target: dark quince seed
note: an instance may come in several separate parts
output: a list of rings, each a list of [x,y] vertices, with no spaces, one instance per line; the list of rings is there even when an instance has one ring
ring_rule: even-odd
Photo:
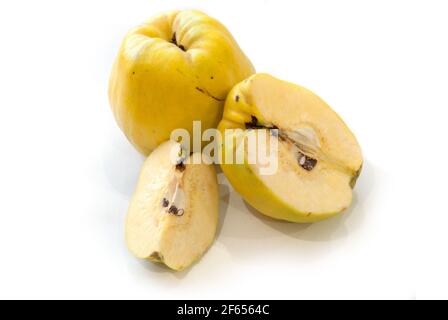
[[[186,169],[186,166],[185,165],[182,161],[176,164],[176,170],[182,172]]]
[[[173,205],[169,208],[168,213],[178,216],[182,216],[184,213],[184,209],[179,209],[175,206]]]
[[[300,166],[307,171],[309,171],[313,170],[317,163],[317,160],[307,156],[301,153],[299,153],[298,161]]]
[[[168,207],[169,203],[169,201],[165,198],[163,198],[162,203],[163,208],[164,207]]]
[[[177,215],[178,213],[178,208],[176,206],[172,205],[168,210],[168,214],[169,213]]]

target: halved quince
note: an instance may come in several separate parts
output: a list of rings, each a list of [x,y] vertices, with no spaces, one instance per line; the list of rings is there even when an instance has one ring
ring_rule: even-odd
[[[223,118],[219,125],[219,129],[224,136],[226,129],[244,129],[233,133],[234,144],[228,144],[224,138],[222,148],[224,160],[229,153],[233,155],[242,143],[247,144],[249,133],[254,130],[266,130],[267,145],[270,139],[278,139],[278,168],[274,174],[263,174],[262,169],[264,164],[248,162],[250,150],[245,146],[243,163],[231,164],[223,162],[222,169],[231,184],[243,197],[246,201],[262,213],[274,218],[296,222],[313,222],[328,218],[339,213],[348,208],[352,201],[352,190],[360,173],[363,162],[360,147],[354,135],[340,117],[318,96],[306,88],[280,80],[266,74],[256,74],[232,88],[226,101]]]
[[[131,201],[126,222],[126,240],[129,249],[136,257],[162,263],[175,270],[181,270],[187,267],[200,258],[212,243],[214,239],[218,221],[218,187],[215,169],[213,165],[191,163],[191,157],[186,156],[178,143],[169,141],[162,144],[150,154],[143,167],[136,190]]]

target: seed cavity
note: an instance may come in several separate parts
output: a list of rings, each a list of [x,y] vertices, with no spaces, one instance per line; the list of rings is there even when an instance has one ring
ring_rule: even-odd
[[[297,160],[299,164],[304,170],[309,171],[313,170],[317,163],[317,159],[310,157],[303,152],[307,152],[309,148],[298,142],[304,139],[301,135],[290,136],[285,132],[279,129],[276,125],[272,124],[268,125],[264,125],[260,124],[256,116],[252,115],[250,122],[246,122],[245,125],[246,129],[268,129],[271,135],[278,138],[281,142],[287,142],[291,143],[294,147],[298,149],[298,156]]]
[[[183,175],[182,171],[186,168],[184,163],[185,159],[184,157],[180,157],[177,162],[176,169],[168,186],[167,187],[167,192],[164,196],[162,202],[163,211],[169,214],[176,216],[182,216],[184,213],[184,209],[182,209],[186,207],[185,194],[182,185]]]

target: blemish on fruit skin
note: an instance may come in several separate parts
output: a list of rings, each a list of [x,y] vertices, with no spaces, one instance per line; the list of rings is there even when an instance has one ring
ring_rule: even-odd
[[[203,94],[204,94],[213,99],[220,102],[224,101],[224,99],[221,99],[216,97],[211,94],[206,90],[202,88],[198,87],[195,88],[195,89],[202,93]]]
[[[238,102],[239,102],[240,97],[239,96],[238,94],[235,98],[235,101]]]
[[[180,69],[176,68],[176,72],[177,72],[183,76],[185,76],[185,75]]]

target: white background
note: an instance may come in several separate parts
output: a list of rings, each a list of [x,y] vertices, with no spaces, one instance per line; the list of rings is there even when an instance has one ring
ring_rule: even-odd
[[[0,9],[0,298],[282,298],[448,298],[447,259],[448,208],[444,201],[448,196],[447,177],[448,43],[448,9],[445,1],[155,1],[1,1]],[[128,143],[116,125],[108,106],[107,87],[110,69],[121,41],[127,30],[161,10],[198,8],[221,20],[230,30],[258,70],[308,87],[319,94],[342,116],[358,137],[365,156],[365,168],[357,186],[353,207],[342,216],[313,225],[297,225],[270,220],[249,209],[220,174],[221,222],[215,244],[200,262],[186,271],[177,274],[162,267],[134,259],[127,251],[123,237],[123,221],[143,159]]]

